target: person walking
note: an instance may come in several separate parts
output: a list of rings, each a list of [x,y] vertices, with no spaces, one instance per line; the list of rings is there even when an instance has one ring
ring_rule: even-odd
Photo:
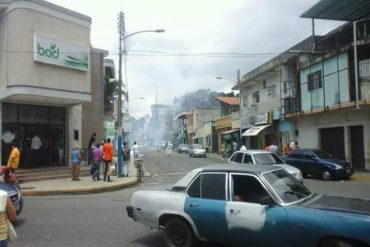
[[[11,148],[11,151],[8,159],[7,166],[11,172],[15,172],[19,165],[20,156],[20,152],[18,148],[18,145],[16,140],[13,140]]]
[[[76,145],[72,150],[71,154],[72,172],[72,180],[74,181],[78,181],[81,179],[79,178],[80,172],[80,165],[81,155],[79,145]]]
[[[8,226],[7,220],[14,221],[16,220],[16,211],[6,191],[0,190],[0,246],[3,247],[7,247],[8,245],[8,231],[10,230]]]
[[[105,166],[104,173],[104,181],[112,182],[111,178],[110,180],[110,175],[108,175],[108,171],[110,167],[113,157],[113,148],[111,144],[111,139],[109,138],[107,138],[106,142],[103,146],[103,158]]]
[[[130,170],[130,149],[125,141],[123,144],[122,155],[125,167],[125,171],[126,169],[124,176],[128,177]]]
[[[103,156],[103,152],[101,148],[100,149],[100,144],[97,144],[95,148],[94,147],[92,155],[93,157],[93,171],[92,178],[95,182],[97,179],[97,181],[101,180],[100,177],[100,169],[101,163]]]
[[[276,142],[274,139],[272,143],[269,147],[269,150],[267,150],[273,153],[276,153],[277,155],[278,151],[278,145],[277,147]]]
[[[93,133],[89,141],[87,149],[88,153],[88,165],[91,165],[92,163],[92,152],[95,146],[96,138],[96,133]]]

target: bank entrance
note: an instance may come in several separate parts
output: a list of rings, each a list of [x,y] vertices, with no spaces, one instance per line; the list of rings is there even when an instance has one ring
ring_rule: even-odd
[[[14,137],[18,144],[21,152],[21,156],[19,168],[31,168],[63,165],[66,163],[65,158],[65,109],[60,107],[53,107],[29,105],[2,103],[2,133],[8,136],[14,136]],[[5,139],[3,137],[2,144],[2,164],[6,164],[8,159],[11,147],[11,138]],[[36,135],[41,141],[41,146],[37,149],[31,149],[32,140]]]

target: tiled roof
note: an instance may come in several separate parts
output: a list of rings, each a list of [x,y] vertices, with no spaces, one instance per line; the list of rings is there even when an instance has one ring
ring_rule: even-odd
[[[227,104],[232,105],[239,105],[240,103],[240,99],[237,97],[217,97],[217,99]]]

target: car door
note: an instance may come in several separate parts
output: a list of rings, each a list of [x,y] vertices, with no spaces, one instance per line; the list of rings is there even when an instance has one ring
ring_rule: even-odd
[[[230,174],[229,184],[230,192],[230,199],[227,203],[226,208],[227,227],[229,230],[229,236],[233,243],[238,246],[288,246],[288,219],[285,209],[275,203],[270,194],[265,188],[257,177],[253,175],[237,174]]]
[[[286,163],[295,167],[301,170],[302,173],[307,174],[306,167],[304,163],[303,154],[301,150],[295,150],[291,152],[286,159]]]
[[[226,236],[227,231],[225,207],[226,207],[226,182],[227,178],[226,173],[209,172],[200,174],[192,183],[187,190],[187,197],[185,203],[185,211],[192,219],[198,230],[200,237],[213,241],[222,242],[227,242],[228,240]]]
[[[304,150],[302,154],[303,159],[303,163],[305,174],[310,174],[314,176],[320,174],[320,167],[318,166],[316,157],[312,151],[310,150]]]

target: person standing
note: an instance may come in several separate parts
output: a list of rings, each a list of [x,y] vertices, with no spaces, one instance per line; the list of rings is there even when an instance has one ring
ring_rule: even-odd
[[[110,167],[113,157],[113,148],[111,144],[111,139],[109,138],[107,138],[106,142],[103,146],[103,157],[105,166],[104,173],[104,181],[112,182],[111,178],[110,180],[110,175],[108,175],[108,171]]]
[[[285,155],[285,156],[289,154],[289,143],[287,143],[283,146],[283,150],[281,151],[283,151],[283,155]]]
[[[128,176],[130,171],[130,149],[125,141],[123,144],[122,154],[125,167],[125,176]]]
[[[0,246],[3,247],[7,247],[8,245],[8,235],[9,227],[8,229],[7,218],[11,221],[15,221],[16,219],[16,211],[6,191],[0,190]]]
[[[92,155],[93,157],[93,171],[92,177],[94,181],[99,180],[97,181],[101,180],[100,177],[100,169],[101,163],[103,156],[103,152],[101,148],[100,149],[100,144],[97,144],[95,148],[94,147]]]
[[[278,148],[276,144],[276,143],[275,139],[269,147],[269,151],[273,153],[276,153],[277,155],[278,151]]]
[[[15,140],[13,140],[11,148],[11,151],[8,159],[7,166],[10,170],[11,172],[15,172],[19,165],[20,156],[20,152],[18,148],[17,141]]]
[[[41,156],[40,149],[41,145],[42,147],[42,143],[38,135],[37,134],[32,138],[31,143],[31,154],[33,166],[39,165],[41,164],[37,164],[40,160],[40,154]]]
[[[296,149],[296,147],[295,143],[293,139],[290,139],[289,150],[292,151]]]
[[[241,142],[240,145],[240,151],[246,151],[247,149],[245,145]]]
[[[91,165],[92,163],[92,152],[95,146],[96,138],[96,133],[93,133],[89,141],[88,145],[87,149],[88,147],[88,165]]]
[[[80,165],[81,155],[79,145],[75,145],[77,146],[73,148],[71,154],[72,172],[72,180],[75,181],[79,181],[80,169]]]
[[[63,164],[64,148],[64,139],[61,133],[56,141],[56,145],[58,153],[58,165],[62,165]]]

